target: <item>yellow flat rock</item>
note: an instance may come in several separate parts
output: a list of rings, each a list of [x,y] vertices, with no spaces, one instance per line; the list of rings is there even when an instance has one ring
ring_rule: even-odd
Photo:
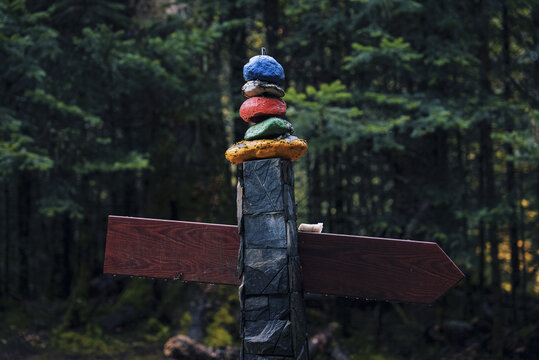
[[[226,151],[225,155],[226,159],[235,164],[239,164],[244,161],[256,159],[262,159],[276,157],[295,161],[301,157],[307,150],[307,142],[294,136],[290,136],[286,138],[278,140],[276,139],[267,139],[253,140],[249,141],[245,140],[237,143],[233,145]]]

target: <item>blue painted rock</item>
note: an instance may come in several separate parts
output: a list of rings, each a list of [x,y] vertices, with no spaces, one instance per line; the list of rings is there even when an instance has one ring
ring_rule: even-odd
[[[286,113],[286,103],[281,99],[269,97],[251,97],[245,101],[241,106],[239,112],[240,115],[244,121],[252,123],[258,123],[271,117],[285,117]]]
[[[253,80],[245,83],[242,88],[242,92],[244,96],[248,98],[256,96],[263,96],[261,95],[270,96],[275,96],[281,98],[285,95],[285,91],[280,87],[278,85],[263,81],[257,80]]]
[[[275,138],[281,135],[287,134],[289,135],[293,133],[293,128],[290,122],[279,118],[274,117],[263,121],[257,124],[250,127],[246,132],[244,138],[246,140],[264,139],[268,139]]]
[[[273,57],[266,55],[259,55],[251,58],[248,63],[244,65],[243,71],[243,75],[246,81],[257,80],[261,80],[280,85],[284,82],[285,77],[283,68]]]

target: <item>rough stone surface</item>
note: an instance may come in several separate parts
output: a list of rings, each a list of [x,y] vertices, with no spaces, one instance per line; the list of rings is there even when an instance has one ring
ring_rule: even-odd
[[[244,214],[258,214],[268,212],[276,212],[284,210],[283,199],[282,194],[283,188],[281,180],[281,176],[280,159],[276,158],[250,161],[244,163],[244,170],[243,211]]]
[[[245,83],[242,88],[242,92],[245,97],[248,98],[256,96],[273,96],[281,98],[285,96],[285,91],[280,87],[278,85],[263,81],[257,80],[253,80]]]
[[[244,101],[239,110],[240,115],[244,121],[252,123],[258,123],[269,118],[274,117],[282,118],[285,117],[287,107],[285,102],[281,99],[268,97],[252,97]]]
[[[243,334],[241,330],[242,329],[244,328],[245,315],[244,304],[245,298],[244,287],[243,283],[239,286],[238,290],[240,309],[240,335],[243,339]]]
[[[293,355],[293,350],[291,328],[291,323],[288,319],[283,328],[279,339],[275,347],[274,352],[275,355]],[[278,321],[277,319],[272,321]]]
[[[241,317],[240,324],[242,343],[240,360],[308,360],[308,346],[305,328],[306,324],[303,304],[300,263],[297,250],[296,210],[293,189],[293,168],[290,161],[279,159],[266,159],[245,162],[241,168],[240,183],[244,186],[238,189],[242,214],[238,216],[243,262],[243,281],[240,292]]]
[[[241,233],[240,236],[240,244],[238,252],[238,267],[237,265],[238,278],[241,278],[242,274],[243,276],[244,268],[244,246],[245,242]]]
[[[238,252],[238,264],[237,266],[238,278],[242,278],[244,267],[244,243],[243,234],[244,234],[242,205],[243,201],[243,166],[244,165],[240,164],[237,169],[238,173],[237,191],[237,195],[236,202],[237,208],[236,212],[238,225],[238,231],[240,238],[240,244]]]
[[[234,164],[240,164],[245,161],[260,159],[279,158],[292,161],[295,161],[305,154],[308,148],[307,142],[292,135],[283,138],[250,140],[244,140],[237,143],[228,148],[225,154],[227,160]]]
[[[285,78],[284,69],[273,57],[266,55],[259,55],[251,58],[248,63],[244,65],[243,72],[244,79],[247,81],[254,80],[260,80],[265,81],[279,85],[283,84]]]
[[[242,228],[242,220],[243,214],[242,210],[243,194],[243,187],[240,181],[238,181],[237,186],[237,194],[236,203],[237,207],[236,216],[237,214],[238,231],[241,235],[243,229]]]
[[[242,284],[238,287],[238,291],[240,307],[242,309],[244,309],[244,293],[243,288],[244,290],[244,285]]]
[[[246,354],[269,355],[293,355],[293,351],[291,341],[291,323],[287,320],[271,320],[267,321],[247,321],[245,324],[245,331],[244,346]]]
[[[270,320],[270,312],[269,301],[268,296],[253,296],[245,298],[245,307],[244,305],[245,313],[245,320],[251,321],[262,320]]]
[[[294,194],[293,187],[287,184],[286,183],[283,187],[284,195],[284,207],[286,212],[286,216],[288,220],[296,220],[295,198]]]
[[[299,292],[294,292],[290,294],[290,299],[291,323],[293,328],[292,331],[293,334],[292,339],[294,350],[297,356],[301,351],[302,347],[306,344],[307,335],[305,331],[306,327],[306,323],[305,310],[303,300],[303,294]]]
[[[278,296],[274,295],[269,297],[269,318],[277,320],[285,320],[290,318],[290,306],[289,295],[287,294],[283,296]]]
[[[272,117],[265,120],[250,127],[246,132],[244,138],[245,140],[266,139],[276,138],[281,135],[287,134],[293,134],[294,130],[291,123],[285,120],[276,117]]]
[[[286,249],[245,249],[244,281],[245,291],[245,295],[260,294],[283,294],[288,292],[288,271]]]
[[[291,291],[302,291],[302,287],[301,266],[300,261],[298,256],[290,256],[288,265],[289,279],[290,283],[289,286]]]
[[[308,343],[306,339],[303,344],[299,349],[295,349],[296,356],[295,357],[296,360],[307,360],[309,359],[308,354]]]
[[[246,247],[252,249],[276,248],[287,249],[287,232],[284,214],[280,213],[268,213],[270,214],[246,215],[244,219],[245,232],[244,236]]]
[[[288,220],[287,223],[287,243],[288,255],[292,257],[294,257],[298,256],[297,237],[297,232],[296,221],[294,220]]]
[[[294,167],[293,163],[289,161],[281,160],[281,162],[282,178],[284,183],[292,186],[292,189],[294,186]]]

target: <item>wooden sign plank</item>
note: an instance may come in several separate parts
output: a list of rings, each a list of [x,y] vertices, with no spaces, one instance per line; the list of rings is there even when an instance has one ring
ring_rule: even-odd
[[[321,293],[370,299],[419,303],[432,303],[461,280],[465,276],[436,243],[371,237],[317,233],[298,233],[299,242],[298,247],[302,266],[304,287],[305,291],[313,293]]]
[[[126,217],[109,216],[105,254],[104,272],[110,274],[176,279],[191,281],[236,285],[240,284],[236,273],[239,242],[238,237],[237,226]]]
[[[345,235],[298,232],[298,249],[302,266],[304,288],[305,292],[373,299],[420,303],[431,303],[461,280],[465,276],[436,243]],[[223,284],[240,285],[236,270],[239,242],[237,226],[111,216],[108,225],[104,272],[111,274],[165,278],[178,278],[181,273],[181,280]]]

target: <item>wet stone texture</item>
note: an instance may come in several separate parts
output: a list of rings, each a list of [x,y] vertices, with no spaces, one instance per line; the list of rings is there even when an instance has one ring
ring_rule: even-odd
[[[280,118],[273,117],[265,120],[257,124],[250,127],[246,132],[244,138],[246,140],[265,139],[269,139],[276,138],[279,136],[287,134],[293,134],[294,130],[290,122]]]
[[[288,264],[289,270],[289,288],[292,293],[297,292],[302,292],[302,281],[301,268],[300,261],[298,256],[289,256],[289,260]]]
[[[251,58],[248,63],[244,65],[243,72],[244,79],[247,81],[256,80],[260,80],[265,81],[279,85],[283,84],[285,78],[284,69],[273,57],[266,55],[259,55]]]
[[[238,201],[238,217],[240,240],[239,277],[243,272],[243,279],[240,292],[242,344],[240,360],[278,360],[285,359],[308,360],[306,328],[301,279],[301,269],[297,249],[296,208],[294,198],[293,166],[290,161],[274,158],[244,162],[239,172]]]
[[[246,295],[259,294],[281,294],[288,293],[288,283],[287,254],[285,249],[245,249],[244,264],[244,283]]]
[[[296,292],[290,294],[290,301],[291,319],[293,338],[292,340],[294,349],[296,350],[297,359],[308,359],[308,349],[306,329],[306,320],[305,311],[302,293]],[[302,357],[299,356],[301,353]]]
[[[293,355],[293,350],[291,346],[291,324],[289,320],[270,320],[268,321],[247,321],[245,324],[244,351],[248,354],[271,355]]]
[[[269,315],[270,319],[279,320],[285,320],[290,318],[290,309],[289,294],[281,296],[275,296],[269,297]]]
[[[284,192],[284,208],[286,217],[291,220],[295,220],[296,208],[293,186],[285,184],[283,188]]]
[[[284,220],[284,215],[281,213],[265,213],[267,214],[251,215],[246,215],[244,219],[245,235],[244,235],[246,247],[252,249],[262,249],[266,248],[285,249],[287,248],[287,234],[286,223]]]
[[[296,221],[292,220],[289,220],[286,225],[287,229],[287,243],[288,255],[291,256],[298,256],[297,239],[297,228]]]
[[[269,300],[268,296],[252,296],[245,299],[244,311],[245,315],[245,319],[250,321],[263,320],[269,320]]]
[[[284,208],[282,192],[283,192],[283,185],[281,179],[281,159],[275,158],[270,159],[247,161],[243,163],[244,188],[243,195],[243,214],[257,214],[271,212],[282,212]]]

